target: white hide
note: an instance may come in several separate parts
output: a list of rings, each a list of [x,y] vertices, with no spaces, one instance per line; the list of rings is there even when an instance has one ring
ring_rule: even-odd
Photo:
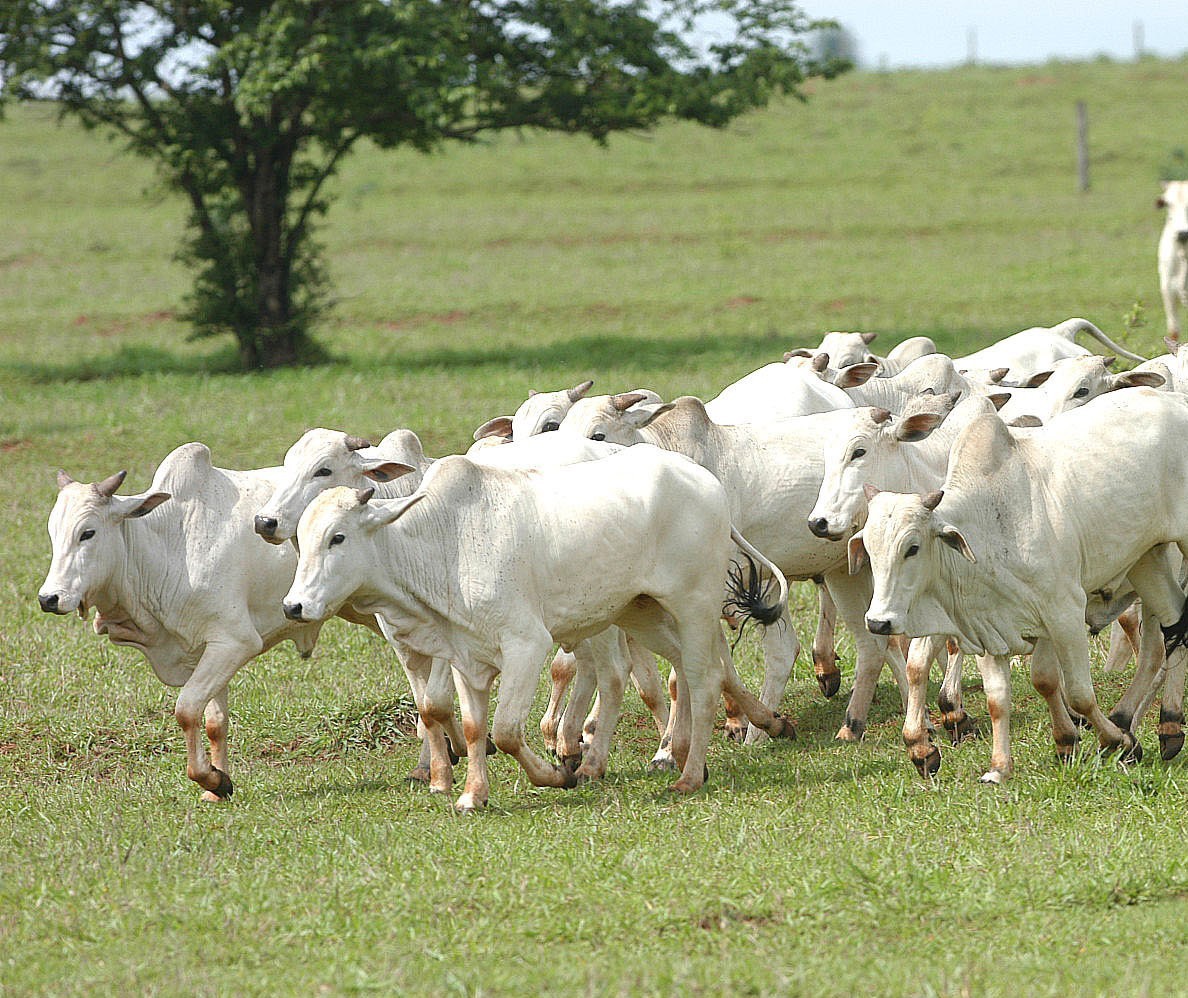
[[[1155,205],[1166,210],[1165,220],[1158,244],[1157,258],[1161,295],[1165,311],[1167,335],[1177,340],[1181,329],[1176,309],[1181,305],[1188,307],[1188,226],[1188,181],[1172,181],[1164,184],[1162,192]]]

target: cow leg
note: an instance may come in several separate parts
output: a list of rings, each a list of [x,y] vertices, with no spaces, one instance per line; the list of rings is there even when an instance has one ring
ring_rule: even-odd
[[[705,613],[696,615],[687,623],[677,622],[680,652],[674,665],[679,671],[678,722],[674,730],[673,747],[674,756],[682,768],[680,777],[669,789],[679,793],[691,793],[702,787],[708,772],[706,761],[716,704],[725,687],[715,647],[719,641],[725,648],[725,640],[721,633],[716,614],[708,607]]]
[[[840,674],[835,646],[835,637],[837,614],[837,607],[827,586],[821,581],[815,580],[818,599],[818,619],[812,647],[815,676],[822,693],[828,698],[834,697],[840,687]],[[773,707],[777,705],[765,699],[765,703]],[[791,631],[791,619],[788,615],[788,626]]]
[[[431,658],[409,651],[410,661],[405,670],[414,692],[424,731],[424,743],[428,751],[428,783],[431,790],[437,793],[449,793],[453,784],[453,762],[456,756],[452,757],[446,741],[447,730],[456,726],[455,711],[455,687],[451,668],[447,660]],[[465,742],[465,735],[454,734],[453,743],[461,748]]]
[[[858,741],[863,738],[877,680],[885,662],[890,665],[900,691],[902,704],[906,705],[908,690],[905,662],[897,647],[890,646],[886,638],[872,635],[865,625],[865,613],[872,597],[872,583],[868,568],[855,576],[850,577],[843,566],[839,571],[832,571],[826,578],[843,621],[850,630],[854,641],[856,655],[854,684],[843,723],[836,736],[841,741]]]
[[[555,753],[557,746],[557,735],[566,692],[573,680],[576,672],[575,656],[563,649],[558,649],[550,666],[551,689],[548,704],[540,722],[540,730],[546,748]]]
[[[1058,761],[1069,762],[1075,752],[1079,739],[1078,730],[1069,714],[1062,694],[1061,677],[1058,659],[1050,642],[1037,640],[1030,661],[1030,677],[1033,687],[1044,699],[1049,709]]]
[[[990,768],[980,779],[981,783],[1000,784],[1010,777],[1013,767],[1010,743],[1010,711],[1011,707],[1010,656],[998,656],[982,655],[975,658],[982,678],[992,730],[992,747]]]
[[[610,752],[611,740],[621,714],[622,700],[630,667],[626,636],[622,630],[616,627],[608,629],[589,641],[604,643],[606,655],[595,655],[591,666],[597,670],[599,711],[598,720],[585,751],[582,762],[575,774],[579,780],[601,779],[605,774]]]
[[[1105,664],[1106,672],[1121,671],[1126,665],[1132,656],[1138,658],[1141,638],[1141,604],[1132,606],[1122,613],[1111,626],[1109,648]]]
[[[1143,716],[1156,695],[1159,684],[1167,674],[1167,665],[1157,617],[1141,600],[1139,606],[1141,617],[1139,648],[1136,659],[1136,670],[1129,687],[1109,715],[1112,722],[1136,735]]]
[[[204,710],[205,731],[209,744],[211,764],[217,769],[229,774],[227,737],[229,720],[227,711],[228,691],[225,687],[213,696]]]
[[[944,675],[938,695],[938,704],[941,714],[941,721],[953,744],[957,744],[965,740],[977,737],[978,733],[977,725],[969,716],[963,706],[962,690],[961,686],[964,658],[955,640],[949,637],[942,646],[946,654]],[[941,649],[936,648],[938,656]]]
[[[922,777],[928,777],[937,774],[941,764],[941,752],[932,743],[929,728],[927,706],[928,681],[932,662],[935,656],[937,643],[944,640],[936,637],[915,638],[911,643],[906,663],[908,697],[903,729],[903,739],[910,758]]]
[[[715,627],[716,637],[716,654],[721,666],[725,693],[735,700],[753,725],[773,737],[796,738],[796,732],[792,721],[763,704],[742,682],[734,666],[729,646],[719,627]]]
[[[654,655],[641,645],[630,634],[625,634],[631,670],[631,679],[639,694],[642,701],[652,715],[657,728],[658,735],[663,736],[667,729],[669,710],[669,701],[662,683]]]
[[[1168,761],[1178,755],[1184,744],[1183,726],[1184,722],[1183,705],[1186,669],[1188,671],[1188,648],[1178,648],[1171,657],[1164,685],[1158,728],[1161,758]]]
[[[763,629],[763,642],[765,663],[763,687],[759,698],[762,704],[773,710],[777,709],[785,692],[800,646],[790,614],[785,607],[781,620],[772,626]],[[761,744],[767,736],[763,730],[752,724],[748,729],[745,742],[749,745]],[[830,639],[830,649],[832,652],[832,633]]]
[[[552,640],[546,633],[540,637],[504,639],[501,643],[502,666],[498,701],[493,717],[492,736],[498,749],[516,759],[534,786],[570,788],[577,784],[573,772],[566,767],[546,763],[526,743],[524,730],[538,683],[540,664],[551,648]]]
[[[454,803],[455,810],[462,814],[471,813],[486,806],[489,798],[489,784],[486,748],[487,719],[490,700],[490,688],[494,674],[493,670],[485,671],[477,682],[472,680],[458,668],[453,668],[454,679],[461,709],[463,729],[467,748],[467,770],[464,790]]]
[[[1141,747],[1128,729],[1124,730],[1106,717],[1096,699],[1089,667],[1089,650],[1087,633],[1084,624],[1084,608],[1083,600],[1080,606],[1069,608],[1068,612],[1049,618],[1047,630],[1055,653],[1058,659],[1065,694],[1069,708],[1088,719],[1098,735],[1099,743],[1103,751],[1122,750],[1124,760],[1138,761],[1141,757]]]
[[[175,717],[183,732],[187,751],[187,775],[203,789],[202,800],[214,802],[228,799],[233,794],[233,783],[225,770],[212,765],[207,756],[202,729],[207,707],[211,700],[225,695],[227,684],[240,667],[263,650],[263,642],[254,634],[237,642],[208,642],[196,668],[180,691],[175,707]]]
[[[560,762],[574,769],[580,764],[583,752],[583,741],[582,736],[583,722],[590,707],[597,687],[597,671],[586,640],[574,648],[574,671],[569,698],[562,712],[554,753]]]

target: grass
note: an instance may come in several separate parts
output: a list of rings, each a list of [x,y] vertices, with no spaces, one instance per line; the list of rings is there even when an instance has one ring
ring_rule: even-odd
[[[137,654],[99,641],[81,621],[46,619],[33,599],[49,561],[44,527],[58,466],[85,481],[128,467],[127,492],[141,490],[171,447],[200,438],[228,468],[274,464],[306,427],[325,424],[377,436],[400,424],[414,428],[433,455],[463,449],[474,427],[538,390],[596,378],[596,389],[710,395],[745,372],[836,327],[879,331],[881,344],[924,333],[948,349],[970,349],[1027,326],[1083,315],[1145,354],[1160,351],[1161,317],[1129,333],[1121,323],[1136,301],[1156,303],[1157,181],[1178,144],[1186,62],[1144,61],[853,75],[819,87],[808,105],[784,104],[718,133],[675,126],[599,149],[583,141],[528,135],[426,157],[364,150],[346,164],[322,235],[340,304],[320,338],[339,360],[319,369],[239,376],[228,343],[190,341],[174,317],[188,277],[173,259],[184,211],[156,188],[151,169],[93,135],[54,126],[48,107],[16,108],[0,126],[0,202],[9,205],[0,260],[0,636],[0,994],[514,993],[1095,994],[1178,992],[1188,875],[1179,829],[1188,789],[1183,762],[1122,769],[1087,752],[1069,769],[1055,764],[1041,701],[1016,677],[1016,778],[1003,790],[977,786],[988,743],[949,748],[937,781],[923,784],[903,756],[895,689],[881,683],[863,746],[835,744],[845,700],[824,701],[802,662],[785,699],[801,739],[754,750],[714,740],[706,790],[677,802],[646,769],[651,725],[632,698],[606,781],[571,792],[535,791],[506,757],[493,762],[492,812],[464,822],[402,779],[417,755],[396,663],[370,635],[332,625],[310,661],[284,646],[257,660],[232,683],[234,802],[203,807],[187,779],[171,698]],[[1093,189],[1076,192],[1074,102],[1089,101]],[[754,686],[761,668],[757,642],[745,639],[739,663]],[[812,625],[808,593],[798,588],[801,639]],[[1113,702],[1122,681],[1101,674],[1101,699]],[[985,703],[971,674],[969,704],[984,719]]]

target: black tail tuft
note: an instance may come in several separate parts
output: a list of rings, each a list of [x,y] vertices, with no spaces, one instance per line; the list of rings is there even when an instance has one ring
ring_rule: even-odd
[[[1188,646],[1188,603],[1186,603],[1180,618],[1174,624],[1161,628],[1163,634],[1166,654],[1169,658],[1179,647]]]
[[[764,581],[754,560],[744,552],[746,568],[737,561],[732,561],[727,578],[729,598],[723,605],[723,615],[739,617],[742,621],[742,630],[750,620],[768,627],[780,621],[784,608],[777,598],[770,602],[773,588],[778,592],[778,583],[771,575]]]

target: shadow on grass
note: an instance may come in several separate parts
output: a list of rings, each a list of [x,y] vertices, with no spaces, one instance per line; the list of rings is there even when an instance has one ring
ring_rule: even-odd
[[[703,332],[684,336],[588,335],[545,343],[507,343],[491,346],[452,346],[428,345],[426,349],[376,354],[361,352],[357,358],[331,352],[320,368],[365,369],[369,372],[471,371],[477,368],[504,368],[509,370],[564,369],[590,371],[627,366],[659,371],[675,369],[720,357],[725,361],[750,360],[755,366],[780,360],[783,351],[797,345],[791,335],[772,331],[762,333],[721,335]],[[293,370],[242,372],[237,350],[231,344],[206,354],[177,353],[157,346],[129,345],[107,354],[71,359],[65,362],[16,362],[5,365],[7,371],[21,380],[42,384],[113,380],[150,374],[176,374],[191,375],[250,373],[261,377]],[[906,330],[883,332],[888,343],[916,335],[931,335],[941,347],[965,337],[964,333]]]

